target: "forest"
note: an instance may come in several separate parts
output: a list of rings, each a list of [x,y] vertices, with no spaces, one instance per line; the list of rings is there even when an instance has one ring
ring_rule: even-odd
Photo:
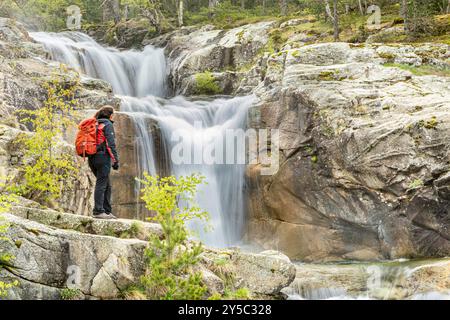
[[[67,15],[71,16],[82,21],[83,28],[101,25],[111,28],[128,21],[146,20],[150,31],[158,34],[173,30],[182,26],[213,24],[222,28],[230,28],[249,23],[270,19],[287,20],[292,17],[313,15],[323,23],[332,25],[334,38],[338,40],[340,31],[354,24],[363,25],[369,16],[373,15],[375,24],[379,12],[380,22],[385,22],[390,19],[399,24],[404,22],[406,28],[411,36],[438,35],[446,32],[447,23],[440,21],[435,16],[448,14],[450,10],[450,0],[379,0],[375,1],[365,0],[166,0],[162,1],[158,0],[3,0],[0,6],[0,16],[14,17],[25,22],[36,29],[48,31],[60,31],[67,28]],[[443,19],[448,21],[448,16]]]

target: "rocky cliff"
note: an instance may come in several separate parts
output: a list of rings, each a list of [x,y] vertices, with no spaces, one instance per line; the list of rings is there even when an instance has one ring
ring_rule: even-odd
[[[260,176],[261,165],[250,166],[247,171],[249,210],[247,239],[268,248],[278,248],[293,258],[309,261],[323,261],[349,259],[370,260],[404,257],[446,256],[450,253],[449,180],[450,78],[430,75],[416,76],[413,69],[424,66],[449,70],[450,46],[442,44],[389,45],[372,43],[355,45],[342,43],[307,44],[307,37],[299,37],[282,46],[278,52],[270,53],[272,23],[261,23],[224,31],[205,27],[199,30],[186,29],[150,41],[165,46],[171,65],[170,71],[174,93],[190,93],[195,85],[195,76],[209,69],[224,93],[255,94],[260,101],[249,113],[249,127],[278,129],[280,133],[280,165],[274,176]]]

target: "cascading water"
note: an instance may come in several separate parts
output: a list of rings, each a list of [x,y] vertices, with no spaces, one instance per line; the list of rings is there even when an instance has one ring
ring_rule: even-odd
[[[396,260],[376,263],[353,263],[349,262],[337,264],[311,264],[297,263],[297,278],[286,288],[282,290],[289,300],[389,300],[399,299],[420,300],[450,300],[450,288],[445,285],[446,281],[445,276],[436,277],[431,280],[418,274],[423,269],[428,271],[424,273],[433,275],[432,269],[446,268],[449,259],[421,260],[414,260],[400,259]],[[429,285],[431,281],[443,282],[434,287]]]
[[[112,85],[114,93],[120,96],[122,101],[121,111],[127,113],[133,120],[136,128],[138,143],[139,171],[157,174],[155,150],[152,134],[148,130],[148,120],[152,119],[157,122],[168,151],[181,150],[181,152],[171,152],[185,161],[176,161],[171,157],[170,169],[175,176],[188,175],[196,171],[206,177],[207,184],[200,187],[198,198],[200,206],[211,214],[212,231],[206,233],[194,222],[189,226],[199,233],[203,241],[209,245],[222,247],[234,244],[240,239],[244,224],[244,205],[243,192],[245,164],[223,164],[217,157],[220,148],[224,153],[224,160],[230,148],[223,146],[213,151],[216,161],[209,164],[204,163],[203,154],[209,152],[222,141],[229,130],[243,128],[246,122],[247,109],[253,104],[254,97],[241,97],[230,99],[217,99],[213,101],[189,101],[181,96],[166,100],[166,63],[163,50],[148,45],[143,51],[120,51],[110,48],[104,48],[87,35],[78,32],[50,33],[31,33],[35,40],[42,43],[51,54],[53,60],[62,62],[90,77],[104,79]],[[180,139],[174,139],[177,134]]]

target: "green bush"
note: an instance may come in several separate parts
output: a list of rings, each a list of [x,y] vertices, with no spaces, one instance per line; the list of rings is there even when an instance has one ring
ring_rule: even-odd
[[[73,125],[72,118],[74,110],[78,105],[75,95],[79,85],[79,78],[72,79],[67,76],[68,70],[62,67],[62,75],[56,75],[50,80],[42,83],[47,92],[47,98],[44,102],[43,106],[37,109],[19,111],[22,123],[30,125],[35,133],[25,134],[18,140],[24,147],[25,163],[21,169],[25,181],[18,188],[20,193],[30,199],[40,202],[46,202],[58,198],[61,194],[63,188],[70,187],[70,178],[76,175],[77,169],[75,165],[73,153],[64,149],[64,132],[68,126]]]
[[[217,83],[217,80],[211,72],[208,71],[203,73],[199,73],[195,75],[195,81],[196,81],[194,90],[195,94],[213,95],[222,93],[222,90]]]
[[[199,260],[199,256],[203,250],[201,243],[188,242],[189,233],[185,225],[186,221],[196,218],[204,221],[208,221],[208,213],[201,210],[195,202],[197,186],[204,181],[203,177],[195,174],[190,176],[177,179],[172,176],[161,178],[151,176],[145,173],[144,178],[141,182],[144,186],[142,198],[145,202],[147,208],[155,214],[151,220],[160,224],[163,231],[162,240],[156,235],[151,236],[149,246],[145,251],[145,259],[147,267],[146,273],[140,278],[140,288],[147,298],[161,300],[179,300],[183,299],[196,300],[204,298],[207,290],[202,282],[201,273],[193,271]]]
[[[0,184],[0,248],[5,247],[1,243],[7,242],[11,242],[11,239],[4,237],[9,227],[9,224],[5,222],[1,214],[8,211],[10,208],[12,203],[16,201],[17,199],[16,195],[8,191],[8,189],[2,181]],[[3,298],[7,296],[9,290],[14,287],[19,285],[19,281],[15,281],[8,283],[0,281],[0,298]],[[14,257],[10,253],[6,252],[2,249],[0,249],[0,271],[4,266],[8,266]]]
[[[75,300],[82,297],[82,293],[79,289],[65,288],[60,291],[60,295],[62,300]]]

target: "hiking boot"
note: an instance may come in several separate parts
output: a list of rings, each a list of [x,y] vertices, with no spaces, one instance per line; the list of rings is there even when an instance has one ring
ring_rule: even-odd
[[[119,219],[111,213],[106,213],[109,217],[110,215],[110,219]]]
[[[111,219],[115,219],[111,217],[111,215],[104,213],[100,213],[98,214],[94,214],[93,217],[97,219],[104,219],[106,220]]]

